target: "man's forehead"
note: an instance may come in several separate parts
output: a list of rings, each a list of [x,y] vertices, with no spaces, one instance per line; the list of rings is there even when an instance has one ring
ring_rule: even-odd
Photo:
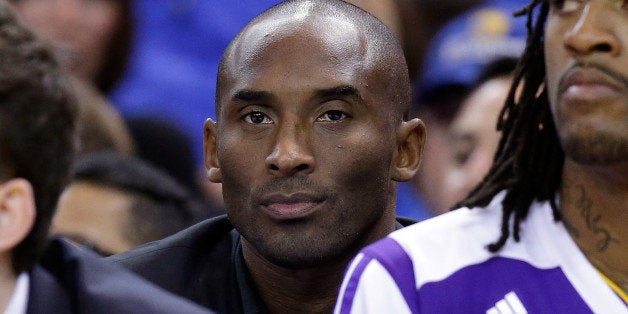
[[[236,67],[246,67],[251,66],[260,61],[262,55],[272,50],[289,51],[296,51],[304,46],[310,46],[322,50],[331,55],[339,56],[349,54],[355,56],[364,54],[365,46],[365,38],[355,24],[341,17],[316,14],[310,14],[304,12],[300,14],[294,14],[287,16],[277,16],[273,18],[268,18],[249,26],[240,37],[229,57],[231,65]]]

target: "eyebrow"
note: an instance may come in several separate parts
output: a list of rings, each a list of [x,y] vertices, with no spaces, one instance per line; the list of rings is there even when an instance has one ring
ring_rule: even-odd
[[[353,86],[349,85],[342,85],[329,88],[316,90],[315,94],[317,98],[345,98],[354,97],[363,100],[357,88]],[[262,102],[267,101],[273,97],[271,93],[264,91],[258,91],[246,89],[237,91],[233,96],[232,100],[236,101],[249,102]]]
[[[271,98],[272,96],[269,92],[261,91],[257,91],[245,89],[244,90],[240,90],[236,92],[232,98],[235,101],[252,102],[265,101]]]
[[[353,86],[349,85],[342,85],[326,89],[316,90],[316,96],[320,98],[342,98],[355,97],[361,100],[362,98],[357,88]]]

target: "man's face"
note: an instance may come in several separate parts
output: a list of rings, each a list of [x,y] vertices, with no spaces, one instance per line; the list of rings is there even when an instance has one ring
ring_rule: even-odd
[[[316,28],[306,22],[295,29],[295,22],[272,21],[249,30],[231,56],[228,65],[228,72],[219,101],[220,109],[217,127],[217,152],[222,178],[224,198],[229,218],[256,254],[273,263],[289,268],[303,268],[331,261],[344,254],[350,254],[369,241],[368,234],[384,225],[393,226],[395,185],[391,179],[391,160],[396,148],[397,109],[383,95],[383,87],[376,82],[384,75],[381,68],[373,71],[365,60],[366,48],[353,25],[319,20]],[[264,36],[265,30],[272,30],[272,35]]]
[[[548,19],[545,37],[545,48],[548,91],[553,115],[561,143],[567,157],[581,163],[595,165],[628,161],[628,1],[608,0],[571,1],[553,1]]]
[[[500,77],[489,80],[478,87],[465,100],[450,127],[447,142],[449,149],[447,164],[443,172],[444,182],[440,190],[442,198],[446,203],[448,209],[461,200],[482,180],[489,170],[499,143],[500,135],[496,129],[498,117],[510,89],[511,81],[510,77]]]

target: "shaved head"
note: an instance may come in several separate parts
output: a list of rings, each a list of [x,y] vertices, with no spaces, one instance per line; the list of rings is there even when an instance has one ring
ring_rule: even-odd
[[[264,291],[268,272],[275,274],[278,267],[292,274],[299,271],[318,282],[318,276],[310,276],[314,272],[321,272],[320,278],[329,278],[331,272],[338,278],[311,285],[329,295],[328,302],[315,301],[322,308],[311,312],[331,312],[337,288],[327,284],[339,285],[344,267],[359,249],[394,231],[397,182],[410,180],[418,168],[425,135],[424,124],[418,119],[403,121],[411,99],[409,76],[402,49],[393,32],[372,15],[348,3],[330,0],[295,0],[282,3],[261,14],[245,27],[226,49],[220,64],[217,82],[216,123],[209,118],[205,125],[205,165],[211,182],[221,183],[224,202],[229,220],[241,235],[243,256],[256,283]],[[265,297],[272,312],[286,312],[283,301]],[[283,287],[289,295],[291,288]]]
[[[370,79],[365,83],[370,91],[382,97],[382,105],[393,109],[392,116],[400,118],[410,105],[411,93],[409,76],[402,48],[394,33],[379,20],[367,12],[351,4],[337,0],[295,0],[284,2],[267,10],[249,23],[228,46],[220,62],[216,93],[216,116],[220,117],[221,105],[228,90],[232,88],[236,78],[243,71],[251,71],[264,65],[266,61],[261,54],[272,48],[272,44],[283,39],[298,36],[302,37],[306,47],[294,47],[293,53],[299,53],[299,49],[311,49],[307,46],[322,46],[326,49],[334,49],[337,54],[358,52],[350,66],[362,69]]]

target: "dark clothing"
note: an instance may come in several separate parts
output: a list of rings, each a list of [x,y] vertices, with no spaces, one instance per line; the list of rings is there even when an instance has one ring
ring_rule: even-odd
[[[29,272],[30,281],[27,308],[27,313],[141,313],[210,313],[207,309],[202,308],[195,304],[160,289],[131,273],[63,240],[53,239],[39,264]]]
[[[268,313],[255,287],[243,258],[239,233],[234,228],[227,217],[223,215],[200,223],[162,240],[146,244],[138,248],[109,258],[146,278],[164,289],[194,301],[220,313]],[[398,218],[398,228],[410,225],[416,221],[404,218]]]

